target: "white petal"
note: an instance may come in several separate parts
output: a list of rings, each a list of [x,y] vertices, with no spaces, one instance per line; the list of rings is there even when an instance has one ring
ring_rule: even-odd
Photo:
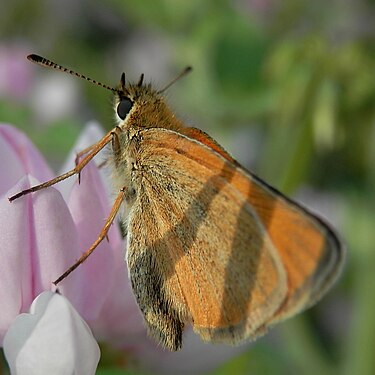
[[[77,374],[88,375],[94,374],[100,357],[100,350],[89,328],[66,298],[56,293],[48,292],[43,292],[34,301],[30,309],[30,314],[22,314],[17,317],[9,329],[4,339],[4,352],[10,367],[12,375],[42,375],[46,374],[65,375]]]

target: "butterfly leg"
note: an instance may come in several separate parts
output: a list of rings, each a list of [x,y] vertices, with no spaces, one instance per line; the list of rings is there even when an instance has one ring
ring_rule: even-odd
[[[85,253],[83,253],[81,257],[68,269],[57,279],[53,283],[56,285],[60,283],[64,279],[81,264],[85,261],[96,248],[107,236],[108,231],[114,220],[116,215],[117,214],[126,195],[126,188],[123,188],[119,193],[113,205],[110,213],[97,239]]]
[[[80,160],[83,156],[87,154],[95,148],[96,144],[97,143],[95,143],[76,153],[75,162],[75,166],[77,166],[78,165]]]
[[[45,188],[53,185],[74,175],[79,174],[84,167],[91,161],[96,154],[100,151],[112,140],[113,136],[113,131],[110,131],[100,140],[96,143],[90,147],[90,152],[71,170],[50,180],[38,185],[33,186],[18,193],[8,198],[10,202],[20,197],[25,195]]]

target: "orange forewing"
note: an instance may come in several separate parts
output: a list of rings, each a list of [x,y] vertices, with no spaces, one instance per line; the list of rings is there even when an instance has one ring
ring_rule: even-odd
[[[235,162],[237,167],[243,172],[232,179],[231,183],[248,198],[248,202],[253,206],[277,249],[287,273],[288,279],[288,290],[286,300],[274,318],[275,321],[290,316],[313,303],[325,292],[337,277],[343,262],[343,252],[340,242],[328,224],[305,208],[290,199]],[[189,128],[188,135],[212,149],[230,161],[234,160],[224,149],[205,133],[195,128]]]
[[[284,300],[286,293],[286,274],[276,250],[252,206],[247,201],[246,197],[231,184],[230,178],[236,175],[238,169],[229,162],[198,143],[173,131],[162,129],[150,129],[139,132],[141,141],[138,148],[137,163],[142,166],[142,180],[137,187],[138,198],[132,207],[129,223],[128,265],[138,301],[153,334],[166,336],[172,320],[182,321],[191,320],[196,331],[206,340],[236,343],[248,337],[272,317]],[[162,279],[161,286],[152,287],[151,293],[145,297],[145,290],[139,291],[137,285],[156,284],[151,280],[146,281],[140,264],[155,264],[153,271],[154,279]],[[168,301],[169,309],[148,312],[150,305],[155,306],[161,300]],[[164,319],[166,323],[156,329]],[[148,304],[143,307],[143,300],[147,300]],[[141,234],[147,232],[147,238]]]
[[[163,174],[161,179],[148,177],[141,195],[147,196],[147,203],[139,211],[149,210],[153,220],[151,224],[143,214],[131,217],[143,230],[149,233],[148,244],[140,244],[139,237],[129,244],[129,252],[140,253],[146,248],[153,248],[161,263],[160,267],[168,277],[165,281],[165,291],[181,318],[187,317],[191,319],[195,330],[206,340],[234,343],[254,336],[270,324],[291,315],[307,306],[320,296],[330,284],[340,265],[342,256],[339,244],[331,230],[319,219],[231,161],[231,157],[219,146],[199,131],[191,132],[189,137],[167,129],[150,129],[142,131],[142,144],[139,150],[140,160],[146,171],[148,162],[153,175]],[[201,219],[194,204],[200,204],[205,217]],[[164,184],[169,184],[172,195],[162,188]]]
[[[247,194],[248,201],[255,209],[278,251],[288,275],[288,297],[275,318],[276,320],[293,314],[313,303],[332,283],[338,275],[343,262],[343,253],[340,242],[328,224],[302,206],[291,200],[256,176],[246,170],[235,162],[238,167],[244,172],[232,180],[232,184],[244,194]],[[196,128],[190,128],[188,135],[209,147],[231,162],[233,160],[229,154],[206,134]]]

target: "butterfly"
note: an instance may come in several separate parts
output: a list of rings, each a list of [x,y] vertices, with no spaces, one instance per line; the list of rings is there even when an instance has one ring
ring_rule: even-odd
[[[184,326],[191,324],[195,332],[205,341],[237,344],[264,334],[269,327],[292,316],[314,304],[326,293],[340,273],[345,255],[344,247],[330,225],[307,209],[290,199],[243,167],[209,135],[196,128],[186,126],[167,105],[163,93],[170,84],[160,91],[145,83],[143,74],[137,83],[127,83],[123,73],[118,87],[113,88],[93,80],[36,55],[29,55],[28,59],[40,65],[61,70],[80,77],[110,90],[114,93],[114,106],[118,125],[96,143],[79,153],[76,168],[49,181],[18,193],[11,200],[52,185],[81,171],[94,156],[108,144],[110,149],[107,162],[112,171],[112,184],[118,195],[110,214],[97,240],[79,260],[55,281],[56,285],[86,259],[105,236],[118,212],[127,232],[127,253],[126,258],[132,289],[150,335],[165,348],[176,350],[182,348]],[[126,213],[121,208],[124,204],[127,208]],[[188,72],[189,67],[177,79]]]

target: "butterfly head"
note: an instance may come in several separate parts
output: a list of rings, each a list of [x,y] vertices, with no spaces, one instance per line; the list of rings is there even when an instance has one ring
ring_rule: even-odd
[[[144,83],[144,74],[141,75],[137,83],[127,83],[125,79],[125,73],[122,73],[119,85],[114,91],[114,108],[118,125],[123,128],[137,127],[142,128],[152,128],[161,127],[169,129],[176,130],[181,127],[181,123],[167,105],[164,99],[163,92],[180,77],[190,71],[190,68],[187,68],[174,80],[161,90],[154,89],[151,84]]]
[[[147,127],[153,127],[152,125],[160,122],[159,116],[157,115],[158,111],[167,112],[167,107],[163,99],[162,95],[152,88],[152,84],[144,84],[143,81],[144,74],[141,75],[138,83],[127,83],[125,79],[125,75],[123,72],[120,82],[115,91],[114,98],[114,108],[117,122],[120,127],[128,127],[132,126]]]

